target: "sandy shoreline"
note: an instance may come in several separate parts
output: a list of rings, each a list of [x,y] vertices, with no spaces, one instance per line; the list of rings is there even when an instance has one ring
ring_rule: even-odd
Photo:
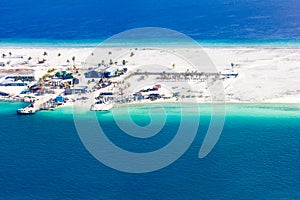
[[[274,48],[266,47],[256,48],[248,47],[244,48],[236,47],[229,47],[225,48],[216,47],[212,48],[203,48],[203,52],[207,54],[218,70],[221,72],[230,68],[232,62],[234,65],[234,70],[239,74],[237,78],[228,84],[224,83],[225,99],[226,103],[300,103],[300,48]],[[69,62],[73,56],[76,57],[76,66],[84,65],[95,50],[94,48],[0,48],[0,53],[7,55],[11,52],[13,56],[5,58],[0,58],[0,62],[6,62],[10,59],[10,66],[0,66],[0,76],[5,74],[5,70],[15,70],[16,73],[22,69],[29,70],[33,70],[37,79],[43,75],[50,68],[61,69],[64,67],[71,67]],[[149,53],[142,49],[125,49],[129,52],[134,52],[134,56],[125,55],[122,57],[119,56],[124,49],[118,48],[105,49],[106,52],[112,52],[112,58],[120,63],[122,59],[128,60],[128,66],[137,66],[149,64],[149,65],[158,63],[161,65],[171,68],[172,64],[176,64],[176,70],[180,70],[183,64],[178,61],[170,55],[159,50],[151,50]],[[189,52],[192,58],[199,49],[187,49],[183,48],[179,51]],[[41,65],[37,64],[37,60],[44,58],[48,61]],[[22,63],[17,57],[27,61],[30,56],[31,58],[27,64]],[[47,51],[46,57],[42,54]]]

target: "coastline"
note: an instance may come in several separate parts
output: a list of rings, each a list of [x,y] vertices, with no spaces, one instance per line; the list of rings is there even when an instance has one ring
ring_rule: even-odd
[[[76,40],[35,39],[4,39],[0,40],[0,49],[21,48],[49,48],[53,49],[66,48],[70,49],[75,48],[97,48],[101,44],[108,44],[112,45],[111,48],[123,48],[125,47],[123,42],[117,43],[118,42],[112,43],[114,41],[109,41],[110,38],[106,39]],[[286,39],[241,39],[237,40],[231,39],[202,40],[195,39],[195,42],[199,44],[203,48],[267,48],[265,49],[272,48],[300,48],[300,39],[292,38],[288,38]],[[158,42],[154,40],[149,41],[149,44],[155,44],[163,47],[167,46],[175,48],[185,48],[186,42],[177,41],[172,38],[172,42],[160,40]],[[135,41],[133,40],[129,42],[129,46],[133,46],[136,44],[138,48],[140,44],[141,45],[140,41]],[[147,45],[147,41],[143,41],[142,45]]]
[[[296,104],[300,103],[300,91],[297,86],[299,82],[297,77],[300,73],[299,65],[300,63],[298,56],[300,52],[300,48],[293,48],[281,47],[279,48],[263,46],[261,47],[235,47],[203,48],[203,50],[215,64],[219,71],[226,69],[232,61],[236,65],[235,70],[240,74],[237,78],[228,83],[224,83],[225,92],[226,96],[225,101],[226,104],[236,103],[243,104],[276,104],[280,103],[287,104]],[[96,48],[76,48],[72,47],[68,48],[55,47],[51,48],[45,47],[35,48],[37,47],[26,48],[22,47],[14,48],[2,48],[0,44],[0,52],[11,52],[15,55],[26,55],[35,58],[41,57],[42,52],[47,51],[48,55],[43,57],[47,58],[47,64],[39,66],[35,64],[34,61],[28,65],[16,65],[11,68],[7,67],[0,67],[0,70],[9,69],[35,69],[35,75],[39,78],[50,68],[61,69],[61,66],[67,66],[65,60],[71,60],[72,56],[76,56],[76,65],[81,65],[91,54]],[[143,49],[135,50],[131,48],[130,51],[136,52],[134,58],[126,57],[129,62],[135,62],[131,65],[136,66],[145,64],[145,57]],[[153,57],[154,61],[161,62],[166,66],[171,65],[168,60],[172,60],[171,56],[166,59],[160,58],[155,55],[158,51],[149,48],[154,52],[146,56]],[[104,48],[108,51],[117,52],[122,51],[122,48]],[[157,102],[149,102],[145,104],[160,103],[172,103],[177,101],[170,100],[163,101]],[[190,53],[196,50],[183,47],[179,49]],[[206,99],[197,99],[200,104],[211,103]],[[8,99],[0,97],[0,101],[5,101]],[[14,101],[19,99],[11,98],[7,100]],[[137,57],[140,52],[142,57]],[[140,104],[138,101],[132,104]],[[60,58],[56,55],[61,53]]]
[[[181,111],[184,110],[184,115],[189,116],[213,116],[212,105],[208,103],[202,103],[198,104],[192,103],[184,103],[180,104],[172,102],[165,102],[163,103],[154,103],[150,104],[146,103],[130,104],[123,104],[109,111],[99,112],[92,111],[79,107],[74,107],[70,104],[59,107],[54,110],[56,111],[45,111],[39,112],[39,115],[57,118],[64,118],[64,116],[74,116],[86,118],[86,117],[91,118],[95,117],[95,113],[99,117],[111,117],[115,116],[120,117],[125,119],[128,114],[135,116],[146,115],[144,116],[155,114],[153,115],[159,114],[178,115],[182,115]],[[300,103],[226,103],[224,106],[224,112],[217,112],[214,114],[218,116],[231,117],[252,117],[256,118],[263,117],[271,117],[280,118],[293,117],[300,118]],[[24,105],[20,102],[14,106],[14,102],[6,102],[0,101],[1,112],[10,112],[14,113],[18,105]],[[155,111],[148,112],[153,108],[158,108],[157,107],[165,110],[162,114],[161,110]],[[2,109],[4,105],[6,107]],[[195,109],[196,106],[199,109]]]

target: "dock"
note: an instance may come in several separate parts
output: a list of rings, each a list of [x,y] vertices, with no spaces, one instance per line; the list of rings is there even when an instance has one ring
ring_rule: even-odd
[[[30,104],[24,108],[21,108],[17,110],[17,113],[22,115],[33,114],[40,110],[51,110],[55,108],[56,106],[56,105],[54,101],[55,98],[49,97],[43,97],[45,98],[38,99],[34,101]]]

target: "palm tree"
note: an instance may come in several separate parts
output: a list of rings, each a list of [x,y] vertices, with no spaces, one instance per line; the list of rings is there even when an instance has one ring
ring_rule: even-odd
[[[73,64],[75,67],[75,56],[72,57]]]
[[[163,80],[166,79],[166,72],[164,70],[162,73],[162,78]]]
[[[73,56],[72,59],[73,63],[73,67],[74,75],[76,75],[77,71],[75,64],[75,56]]]

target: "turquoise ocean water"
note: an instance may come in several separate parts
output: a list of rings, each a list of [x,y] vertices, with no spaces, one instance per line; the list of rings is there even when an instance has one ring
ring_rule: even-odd
[[[130,174],[114,170],[102,164],[89,153],[82,143],[74,125],[72,108],[62,108],[55,111],[41,112],[31,116],[18,116],[15,110],[25,105],[17,102],[0,102],[0,199],[158,199],[300,199],[300,106],[295,104],[227,104],[226,120],[223,131],[217,144],[207,157],[199,159],[198,154],[211,118],[209,105],[200,105],[201,116],[194,112],[195,107],[187,104],[188,116],[181,116],[177,105],[171,104],[163,105],[167,113],[167,120],[164,129],[154,137],[144,140],[128,136],[119,129],[110,113],[98,113],[97,117],[108,138],[115,144],[124,149],[135,152],[146,152],[161,148],[173,139],[179,125],[181,117],[197,117],[201,120],[196,138],[186,152],[175,162],[166,168],[146,174]],[[0,48],[18,48],[94,47],[111,36],[130,29],[145,27],[160,27],[174,30],[184,34],[199,42],[203,47],[244,47],[299,48],[300,5],[298,0],[255,0],[251,1],[237,0],[200,0],[147,1],[135,0],[130,1],[108,0],[51,0],[12,0],[0,2]],[[130,106],[131,117],[139,125],[145,126],[151,121],[146,106]],[[126,107],[118,108],[120,120],[127,123],[127,119],[121,114],[126,111]],[[89,121],[92,113],[83,113],[77,117],[84,121]],[[160,120],[162,116],[154,111],[154,117]]]
[[[54,111],[45,111],[29,116],[19,116],[15,113],[17,108],[24,106],[24,103],[8,102],[0,102],[0,125],[1,131],[0,150],[0,187],[1,199],[300,199],[300,173],[300,143],[300,105],[294,104],[227,104],[226,109],[226,120],[222,134],[217,144],[209,155],[202,159],[198,159],[198,153],[210,120],[210,106],[205,104],[199,106],[200,110],[200,126],[196,137],[192,144],[182,157],[169,166],[154,172],[142,174],[133,174],[117,171],[106,166],[99,162],[87,151],[79,138],[74,124],[72,108],[60,108]],[[146,152],[161,148],[169,142],[177,131],[181,116],[178,104],[162,104],[168,116],[165,128],[155,137],[144,140],[133,138],[125,134],[116,126],[111,112],[103,113],[97,113],[98,120],[109,139],[121,148],[136,152]],[[138,125],[146,125],[150,122],[148,106],[129,106],[131,117]],[[193,112],[196,105],[189,104],[185,107],[191,111],[188,115],[194,116],[198,113]],[[91,113],[87,112],[78,117],[84,120],[89,120]],[[127,107],[116,108],[119,113],[125,112]],[[153,111],[154,117],[160,117],[160,113]],[[125,122],[130,119],[121,117]]]

